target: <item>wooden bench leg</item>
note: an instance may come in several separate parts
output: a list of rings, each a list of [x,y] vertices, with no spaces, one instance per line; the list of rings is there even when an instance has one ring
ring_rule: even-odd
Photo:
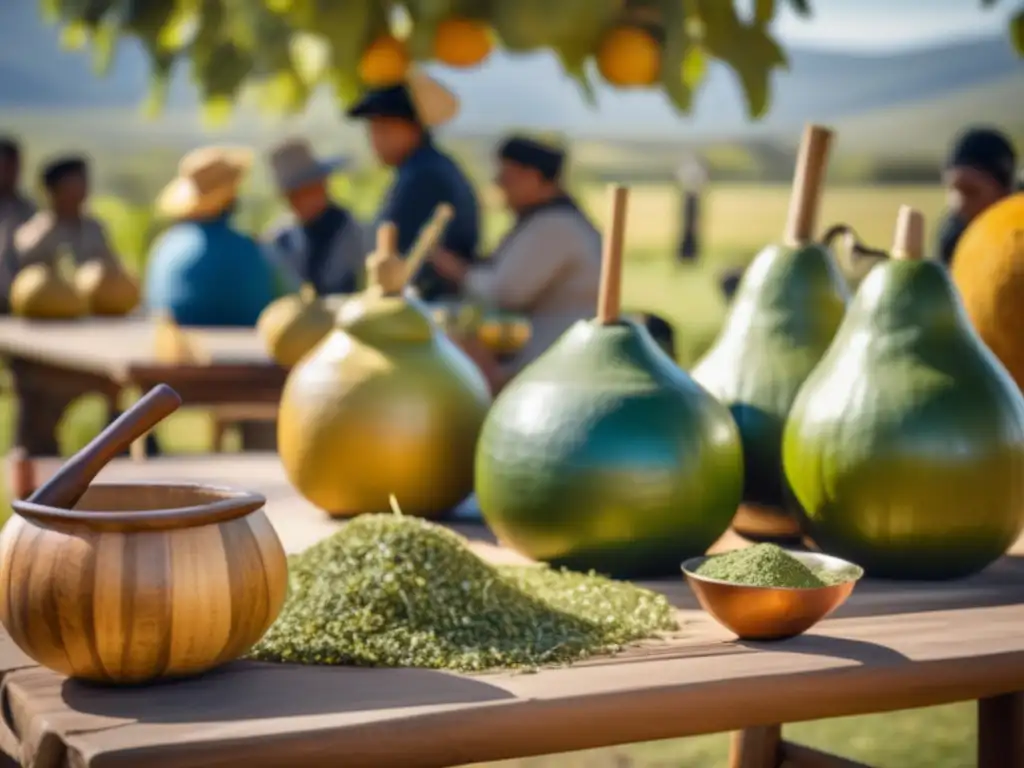
[[[730,757],[729,764],[730,768],[779,768],[781,759],[781,725],[772,725],[745,729],[732,734],[730,748]]]
[[[1012,693],[978,701],[978,768],[1024,768],[1024,693]]]

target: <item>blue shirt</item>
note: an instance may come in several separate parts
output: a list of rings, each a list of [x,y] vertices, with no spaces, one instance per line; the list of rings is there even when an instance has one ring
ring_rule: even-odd
[[[166,230],[152,247],[148,261],[145,285],[145,305],[151,311],[168,312],[178,324],[185,326],[254,326],[260,313],[276,295],[274,270],[256,241],[232,228],[227,215],[214,220],[178,223]]]
[[[454,215],[447,228],[442,243],[443,247],[470,263],[476,260],[480,233],[480,215],[476,193],[466,176],[454,161],[440,151],[429,138],[397,168],[394,180],[385,197],[374,225],[389,221],[397,226],[400,252],[407,254],[422,228],[428,221],[439,204],[446,203],[453,207]],[[456,284],[440,276],[429,262],[421,268],[415,284],[424,300],[430,301],[458,295],[459,289]]]

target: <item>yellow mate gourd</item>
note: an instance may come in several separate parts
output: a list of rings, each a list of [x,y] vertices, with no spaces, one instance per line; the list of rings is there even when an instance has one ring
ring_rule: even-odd
[[[397,234],[393,225],[384,224],[379,231],[377,252],[368,260],[370,287],[341,307],[334,330],[290,371],[282,395],[278,424],[278,450],[289,480],[306,499],[332,516],[348,516],[389,510],[389,497],[394,496],[406,514],[437,518],[466,498],[473,489],[473,462],[477,438],[492,398],[485,380],[473,362],[442,333],[423,304],[404,292],[408,266],[396,253]]]
[[[85,303],[88,312],[94,315],[105,316],[124,316],[133,311],[139,303],[140,293],[138,282],[119,264],[96,260],[92,260],[83,264],[75,271],[74,288]]]
[[[13,314],[32,319],[63,320],[78,318],[86,313],[86,305],[71,283],[64,278],[57,267],[49,264],[40,263],[27,266],[20,270],[12,283],[10,294],[10,303]]]
[[[298,293],[279,298],[266,307],[257,320],[257,332],[265,344],[268,354],[281,366],[292,367],[327,335],[334,326],[334,316],[318,297],[314,286],[307,284],[301,287]]]
[[[976,218],[966,229],[957,245],[952,266],[952,278],[960,293],[968,315],[977,332],[1012,375],[1019,388],[1024,389],[1024,193],[1018,193],[991,207]]]

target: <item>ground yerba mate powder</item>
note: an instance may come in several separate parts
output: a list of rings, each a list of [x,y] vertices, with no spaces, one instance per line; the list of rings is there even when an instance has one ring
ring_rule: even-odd
[[[743,585],[765,587],[814,588],[842,583],[851,579],[851,574],[843,572],[830,572],[824,569],[812,570],[777,545],[764,543],[708,558],[695,572],[701,576]]]
[[[546,665],[569,663],[597,653],[616,651],[621,645],[677,628],[673,609],[663,595],[596,576],[532,566],[491,566],[468,549],[463,538],[444,528],[420,519],[384,514],[358,517],[337,533],[290,560],[289,596],[278,620],[250,654],[262,660],[330,665],[405,666],[471,671],[501,668],[531,669]]]

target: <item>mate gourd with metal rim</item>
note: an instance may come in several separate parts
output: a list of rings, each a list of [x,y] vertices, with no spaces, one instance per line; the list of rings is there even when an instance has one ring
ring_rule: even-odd
[[[870,576],[911,579],[959,578],[981,570],[1007,552],[1024,528],[1024,398],[1005,369],[972,329],[956,290],[941,263],[922,259],[924,223],[920,212],[905,207],[900,211],[893,257],[875,267],[862,283],[832,346],[800,390],[784,430],[783,459],[788,482],[805,515],[808,534],[822,550],[859,563]]]
[[[743,467],[738,433],[729,411],[678,368],[640,325],[622,320],[619,308],[626,189],[614,190],[611,230],[607,233],[597,319],[574,324],[554,345],[518,375],[498,396],[482,430],[477,454],[476,491],[483,516],[501,542],[532,558],[585,571],[628,577],[671,573],[682,557],[703,553],[728,527],[740,499]]]
[[[429,308],[404,290],[412,270],[397,254],[395,226],[385,223],[378,232],[377,252],[368,260],[371,286],[362,294],[344,303],[333,331],[290,372],[283,391],[278,424],[278,452],[291,483],[310,502],[330,515],[342,517],[389,510],[389,498],[394,495],[405,514],[429,517],[441,517],[469,495],[473,488],[473,459],[478,434],[492,399],[486,382],[476,365],[444,335],[430,316]]]
[[[732,524],[739,534],[755,539],[800,538],[799,518],[787,509],[781,453],[783,426],[798,390],[827,349],[844,316],[848,295],[846,284],[829,249],[812,241],[832,133],[820,126],[809,126],[805,132],[796,171],[784,244],[767,246],[755,259],[743,277],[727,319],[714,345],[693,369],[691,376],[731,410],[743,440],[745,475],[743,501]]]

